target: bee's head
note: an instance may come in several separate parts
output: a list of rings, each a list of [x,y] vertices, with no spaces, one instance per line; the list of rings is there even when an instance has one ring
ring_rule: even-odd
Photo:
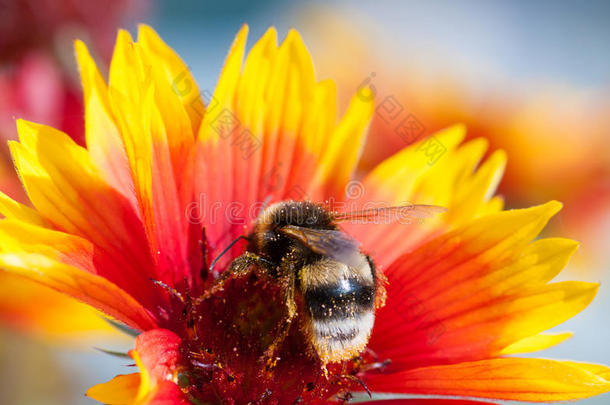
[[[320,204],[307,201],[286,201],[272,204],[260,213],[255,223],[253,231],[250,237],[251,242],[248,249],[258,254],[265,256],[271,260],[279,260],[297,243],[292,239],[279,232],[279,229],[288,225],[293,225],[307,228],[326,229],[337,229],[332,219],[331,213]]]

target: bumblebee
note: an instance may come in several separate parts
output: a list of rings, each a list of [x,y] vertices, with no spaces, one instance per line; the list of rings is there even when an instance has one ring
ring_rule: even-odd
[[[306,201],[288,201],[273,204],[261,211],[250,234],[246,237],[248,244],[245,253],[235,259],[209,290],[200,299],[207,299],[223,288],[224,283],[231,278],[245,277],[253,272],[280,284],[283,288],[287,313],[272,343],[265,353],[265,358],[270,359],[289,332],[290,326],[298,313],[295,296],[299,296],[303,304],[303,331],[321,362],[323,369],[329,363],[339,362],[353,358],[366,348],[374,322],[376,307],[382,306],[385,296],[385,290],[371,258],[361,250],[359,244],[337,227],[340,222],[354,220],[367,223],[399,217],[406,218],[427,216],[445,209],[427,205],[410,205],[341,213],[328,210],[323,205]]]

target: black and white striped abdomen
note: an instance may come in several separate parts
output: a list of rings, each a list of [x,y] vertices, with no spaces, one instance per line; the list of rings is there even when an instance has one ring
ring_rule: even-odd
[[[331,284],[309,285],[305,292],[305,303],[310,316],[311,323],[309,332],[315,349],[321,359],[325,363],[341,361],[351,358],[359,354],[367,345],[374,322],[375,286],[373,278],[351,277],[342,277]]]

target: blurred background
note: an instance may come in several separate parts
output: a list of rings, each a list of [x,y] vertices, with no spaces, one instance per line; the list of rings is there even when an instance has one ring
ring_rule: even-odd
[[[574,338],[542,354],[548,357],[610,364],[610,264],[610,32],[610,1],[460,1],[389,1],[359,2],[199,1],[109,0],[101,3],[72,0],[0,0],[0,188],[14,198],[24,199],[6,149],[6,140],[16,138],[15,117],[20,117],[61,128],[81,143],[83,138],[82,99],[72,51],[73,38],[82,38],[93,50],[100,67],[107,68],[117,28],[133,30],[139,21],[151,24],[192,69],[201,89],[213,90],[231,40],[243,22],[251,25],[250,44],[273,24],[283,36],[291,26],[299,30],[312,53],[318,77],[336,79],[342,106],[357,91],[368,84],[375,92],[377,107],[360,169],[364,171],[405,146],[455,122],[466,123],[470,137],[487,137],[492,147],[508,151],[508,169],[499,189],[509,208],[523,207],[557,198],[565,204],[564,209],[552,222],[545,233],[575,238],[583,245],[561,278],[602,282],[598,298],[580,315],[556,329],[575,331]],[[94,404],[82,394],[92,385],[109,379],[119,372],[127,373],[126,360],[102,354],[94,348],[125,351],[133,347],[130,339],[112,330],[98,315],[55,294],[0,273],[0,404]],[[610,394],[581,402],[589,405],[609,403]]]

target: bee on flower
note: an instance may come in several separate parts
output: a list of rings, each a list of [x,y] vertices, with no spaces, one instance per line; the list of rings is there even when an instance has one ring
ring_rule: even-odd
[[[404,149],[358,179],[361,186],[354,190],[354,176],[375,102],[356,95],[338,120],[334,82],[316,80],[312,60],[297,32],[292,29],[278,47],[276,31],[271,27],[246,55],[247,26],[238,31],[214,92],[200,92],[182,60],[147,26],[139,27],[137,42],[125,31],[119,31],[108,77],[105,81],[82,42],[74,44],[82,79],[85,108],[86,147],[78,146],[68,135],[45,125],[18,120],[19,140],[9,146],[31,207],[3,198],[0,207],[0,267],[82,300],[139,333],[130,354],[140,372],[120,375],[87,391],[89,396],[106,404],[259,404],[326,403],[382,393],[529,401],[574,400],[610,391],[607,366],[514,356],[544,349],[567,339],[570,335],[543,333],[582,311],[594,298],[598,285],[584,282],[551,282],[577,248],[577,242],[560,238],[534,239],[562,205],[554,201],[527,209],[504,211],[501,197],[493,195],[507,160],[501,150],[480,161],[488,146],[482,138],[463,143],[465,128],[456,125],[434,135],[445,151],[431,166],[419,143]],[[419,221],[384,220],[396,216]]]

